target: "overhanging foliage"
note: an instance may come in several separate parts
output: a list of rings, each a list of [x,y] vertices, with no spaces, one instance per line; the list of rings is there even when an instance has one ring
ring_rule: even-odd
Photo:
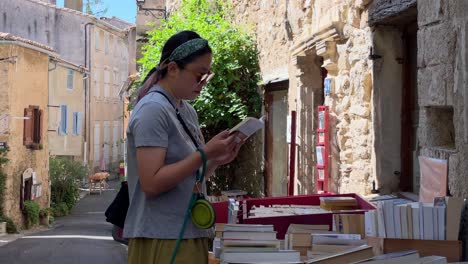
[[[148,33],[148,43],[142,47],[143,56],[140,60],[142,77],[159,62],[161,51],[165,41],[175,33],[184,30],[193,30],[208,40],[213,50],[214,58],[212,70],[216,75],[202,91],[201,95],[192,103],[198,113],[201,125],[205,135],[209,138],[224,129],[232,127],[247,116],[258,116],[261,109],[261,99],[257,90],[259,78],[259,69],[255,39],[245,30],[231,22],[231,12],[232,8],[228,0],[184,0],[181,7],[178,11],[171,14],[167,21],[163,21],[161,26]]]

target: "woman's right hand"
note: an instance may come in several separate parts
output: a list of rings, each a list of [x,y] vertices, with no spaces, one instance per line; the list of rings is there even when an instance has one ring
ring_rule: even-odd
[[[205,144],[204,149],[205,152],[208,160],[213,159],[217,157],[222,156],[234,150],[238,143],[235,142],[236,135],[229,135],[229,131],[225,130],[218,134],[209,141],[209,142]]]

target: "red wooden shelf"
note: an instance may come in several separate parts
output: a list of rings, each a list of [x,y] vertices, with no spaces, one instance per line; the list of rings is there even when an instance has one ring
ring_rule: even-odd
[[[328,192],[329,165],[329,152],[330,147],[329,132],[330,128],[329,119],[329,106],[318,106],[318,127],[316,130],[316,145],[315,149],[316,161],[316,176],[315,174],[317,192],[321,192],[325,193]]]

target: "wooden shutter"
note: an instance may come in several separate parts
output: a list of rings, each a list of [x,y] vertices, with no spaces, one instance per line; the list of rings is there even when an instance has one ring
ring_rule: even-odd
[[[37,111],[37,115],[38,115],[36,120],[38,121],[34,123],[35,129],[36,132],[37,130],[37,141],[33,143],[43,144],[42,143],[42,133],[43,115],[43,110],[38,109]]]
[[[30,146],[33,142],[33,120],[34,122],[33,115],[33,109],[31,108],[25,108],[24,111],[24,115],[25,119],[24,121],[23,140],[23,144],[26,146]]]

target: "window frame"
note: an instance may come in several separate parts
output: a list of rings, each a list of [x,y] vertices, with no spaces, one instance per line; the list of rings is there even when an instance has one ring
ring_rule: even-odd
[[[69,90],[73,90],[74,88],[74,81],[75,71],[71,69],[68,69],[67,76],[67,89]]]

